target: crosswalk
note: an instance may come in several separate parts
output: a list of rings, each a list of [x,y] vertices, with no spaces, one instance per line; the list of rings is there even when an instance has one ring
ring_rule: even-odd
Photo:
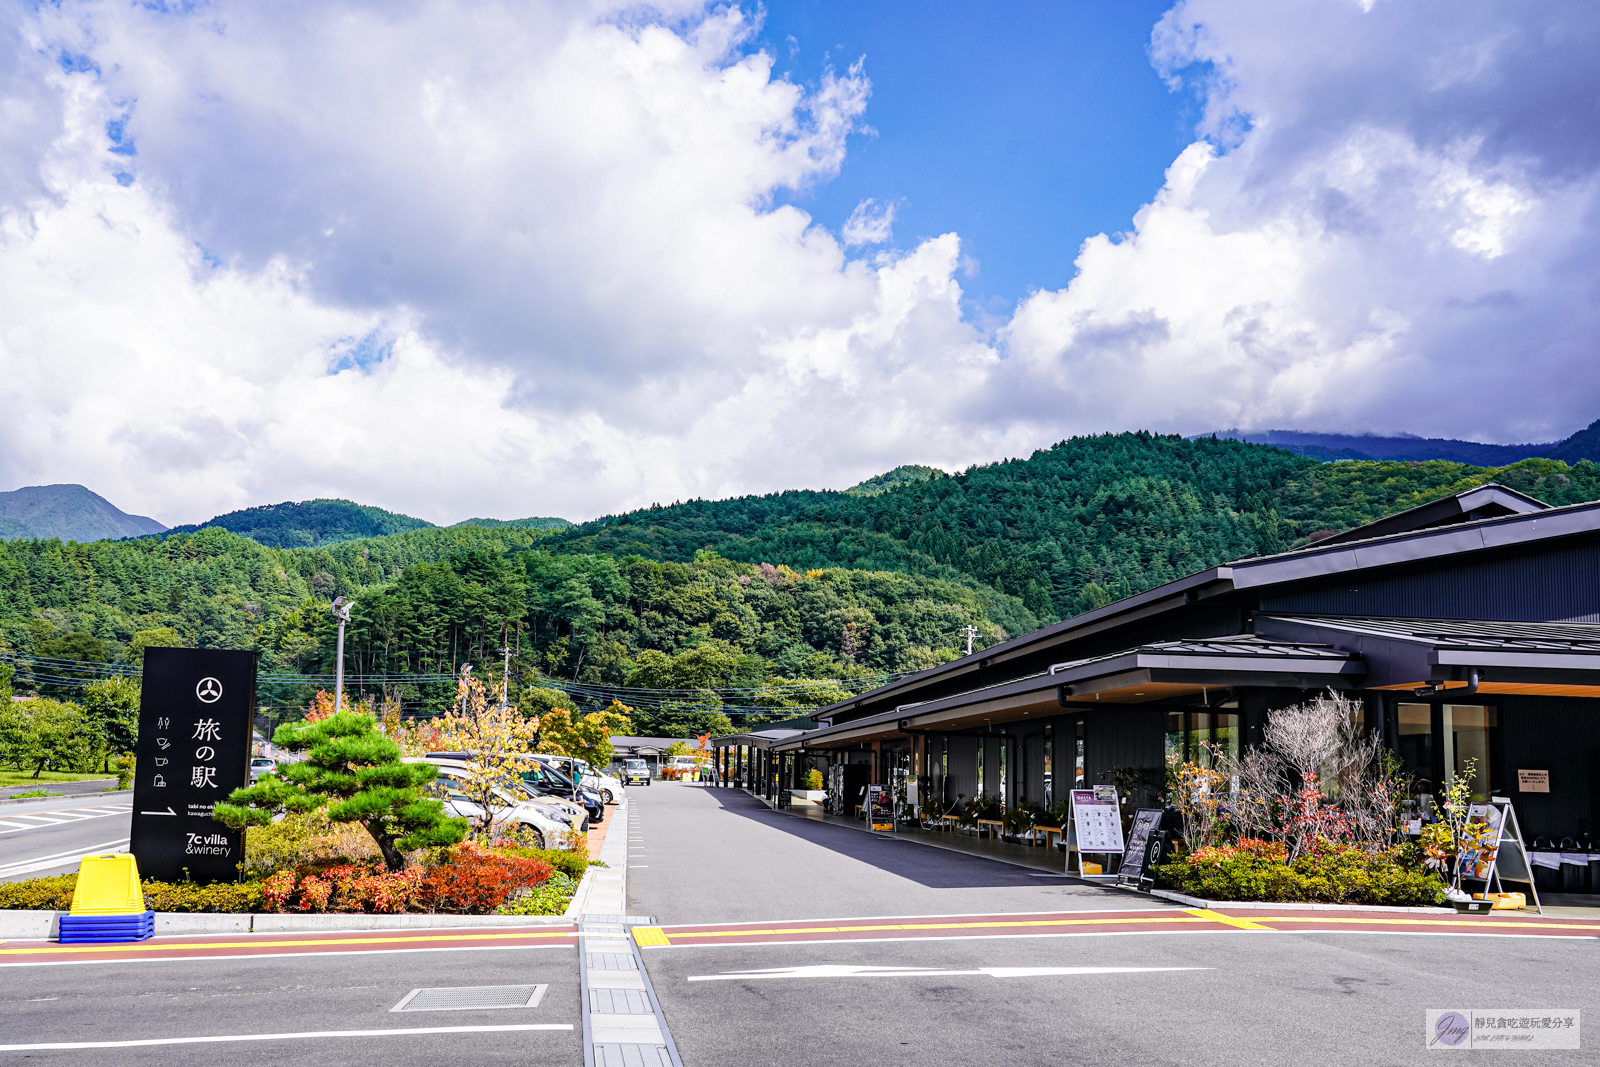
[[[23,831],[130,813],[132,803],[121,803],[26,814],[0,816],[0,835],[15,833]]]

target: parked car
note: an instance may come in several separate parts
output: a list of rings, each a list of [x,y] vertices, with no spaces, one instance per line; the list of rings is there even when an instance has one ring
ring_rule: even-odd
[[[542,763],[549,756],[522,754],[535,765],[521,774],[523,785],[537,802],[561,808],[574,816],[573,829],[586,832],[591,822],[600,822],[604,816],[604,806],[598,795],[575,789],[568,778],[557,770]],[[469,752],[431,752],[424,757],[430,761],[452,761],[463,764],[473,757]]]
[[[587,811],[591,822],[598,824],[605,818],[605,802],[600,793],[582,786],[575,786],[571,778],[562,770],[557,761],[566,758],[544,754],[536,754],[531,757],[543,770],[549,782],[544,786],[550,794],[562,796],[582,805]],[[524,774],[525,782],[529,775]]]
[[[574,827],[551,806],[542,803],[527,790],[510,785],[492,791],[497,802],[492,805],[492,823],[496,826],[521,828],[532,833],[539,848],[556,846],[564,834]],[[436,766],[437,773],[430,791],[443,802],[447,814],[480,822],[485,810],[465,789],[468,770],[463,762],[426,757],[408,759],[404,762],[424,762]]]
[[[251,758],[248,775],[248,782],[252,785],[257,784],[263,777],[275,773],[277,766],[276,760],[263,757]]]
[[[568,756],[551,756],[543,758],[559,769],[569,778],[580,774],[579,783],[584,788],[598,793],[603,803],[608,805],[614,803],[622,788],[621,781],[607,773],[596,770],[584,760]]]
[[[651,773],[648,763],[642,759],[628,759],[624,765],[623,782],[627,785],[641,783],[647,786],[651,783]]]

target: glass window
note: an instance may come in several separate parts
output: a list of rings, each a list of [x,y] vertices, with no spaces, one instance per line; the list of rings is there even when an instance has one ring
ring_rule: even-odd
[[[1453,783],[1455,776],[1466,769],[1470,760],[1474,772],[1471,781],[1472,799],[1479,803],[1488,799],[1492,779],[1490,733],[1497,725],[1497,709],[1485,706],[1445,704],[1442,708],[1442,720],[1446,784]]]
[[[1189,727],[1188,758],[1203,767],[1211,767],[1213,754],[1209,746],[1212,740],[1211,735],[1213,715],[1209,712],[1188,712]]]
[[[1053,788],[1053,726],[1047,724],[1044,734],[1043,765],[1043,779],[1044,807],[1049,808],[1054,807]]]
[[[1215,717],[1215,742],[1223,754],[1233,760],[1237,760],[1242,752],[1242,725],[1240,716],[1235,713],[1218,713]]]
[[[1398,729],[1397,750],[1405,769],[1417,778],[1420,792],[1432,794],[1433,755],[1432,709],[1429,704],[1403,703],[1398,706]]]
[[[1181,762],[1185,759],[1184,713],[1170,710],[1166,713],[1165,740],[1165,755],[1169,763],[1174,761]]]
[[[1087,781],[1086,758],[1086,722],[1080,718],[1074,725],[1074,788],[1081,789],[1088,788]]]

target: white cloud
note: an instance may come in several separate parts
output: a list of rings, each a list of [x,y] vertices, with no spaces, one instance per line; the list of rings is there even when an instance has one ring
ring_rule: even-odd
[[[1207,84],[1203,141],[1183,152],[1129,234],[1086,241],[1067,289],[1032,294],[993,336],[962,316],[957,234],[861,259],[849,250],[888,242],[894,202],[862,202],[837,237],[774,197],[833,177],[871,92],[859,66],[806,87],[772,79],[770,58],[749,50],[750,16],[691,3],[650,11],[604,3],[215,3],[181,11],[73,0],[16,14],[0,46],[0,268],[0,486],[82,481],[125,508],[176,523],[251,504],[338,494],[448,522],[473,514],[587,516],[657,501],[850,482],[908,461],[951,467],[1026,451],[1073,432],[1144,427],[1192,432],[1230,425],[1425,432],[1503,440],[1552,437],[1600,415],[1600,381],[1591,373],[1599,102],[1596,19],[1585,5],[1184,2],[1157,27],[1152,55],[1169,78]]]
[[[846,247],[887,243],[892,238],[892,227],[895,216],[895,205],[891,203],[879,204],[875,199],[870,198],[858,203],[840,231]]]

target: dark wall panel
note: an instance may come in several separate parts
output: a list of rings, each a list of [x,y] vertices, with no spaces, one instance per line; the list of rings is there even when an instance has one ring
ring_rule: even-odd
[[[1147,806],[1154,803],[1155,792],[1164,786],[1164,711],[1160,709],[1128,707],[1118,709],[1094,710],[1089,712],[1087,724],[1087,770],[1090,785],[1112,784],[1112,768],[1119,766],[1134,767],[1144,772],[1145,786],[1136,804]]]
[[[1591,769],[1600,755],[1600,700],[1551,697],[1501,697],[1501,749],[1505,763],[1503,773],[1495,775],[1515,804],[1526,837],[1577,835],[1583,828],[1594,831],[1593,793],[1596,783],[1591,780]],[[1549,770],[1551,793],[1520,793],[1517,788],[1517,769]]]
[[[1416,567],[1310,584],[1291,590],[1264,590],[1259,605],[1264,612],[1528,621],[1600,622],[1600,543],[1589,543],[1490,559],[1457,561],[1453,566]]]

